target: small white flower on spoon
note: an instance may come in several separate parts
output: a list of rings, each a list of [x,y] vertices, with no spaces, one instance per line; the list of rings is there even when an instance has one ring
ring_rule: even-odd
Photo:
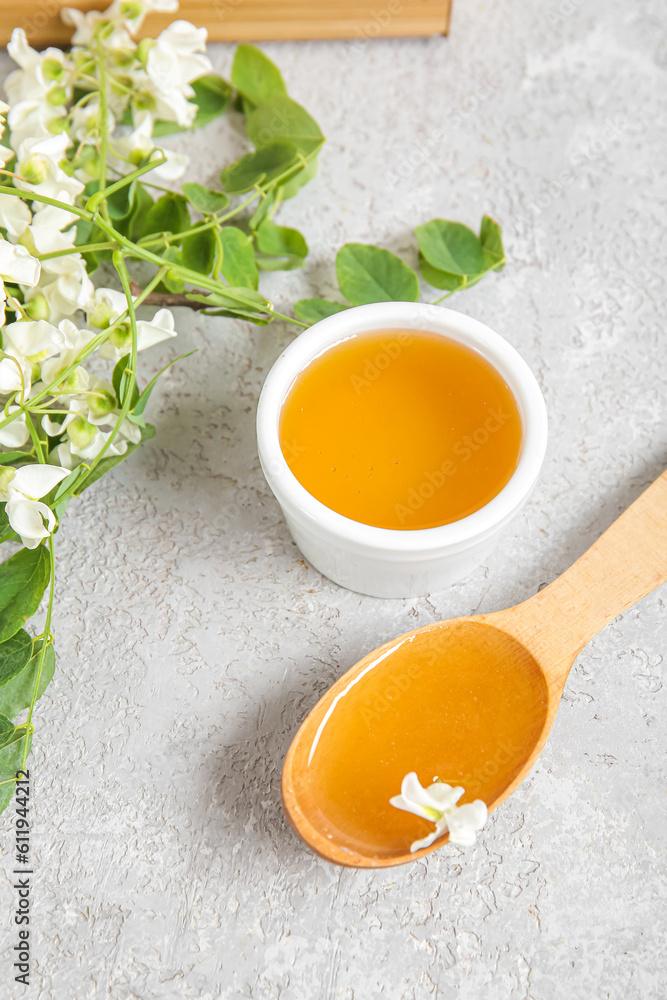
[[[42,540],[50,535],[57,522],[52,510],[40,500],[69,474],[69,469],[49,465],[39,464],[23,467],[17,470],[9,467],[0,468],[0,502],[6,502],[6,513],[11,527],[21,538],[23,545],[28,548],[35,548]]]
[[[460,846],[469,846],[475,843],[477,833],[485,824],[488,813],[486,804],[480,799],[457,807],[459,800],[466,791],[462,786],[453,787],[441,781],[437,780],[427,788],[422,787],[415,772],[410,772],[404,777],[401,787],[401,794],[390,798],[390,804],[394,807],[414,814],[435,823],[435,831],[424,838],[412,843],[410,849],[412,853],[429,846],[438,838],[449,831],[449,842]]]

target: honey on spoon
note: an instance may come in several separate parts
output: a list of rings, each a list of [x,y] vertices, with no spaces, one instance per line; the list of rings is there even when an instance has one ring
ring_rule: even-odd
[[[410,844],[434,828],[426,820],[391,807],[388,799],[398,794],[405,773],[416,771],[423,786],[437,779],[466,788],[462,802],[481,798],[492,811],[518,786],[536,761],[550,731],[569,670],[579,651],[600,629],[667,579],[667,471],[606,531],[576,563],[549,586],[521,605],[489,614],[436,623],[403,635],[368,654],[332,686],[304,721],[289,749],[283,771],[282,790],[284,810],[294,829],[310,848],[329,861],[345,866],[373,868],[405,863],[440,847],[446,836],[419,851],[410,851]]]

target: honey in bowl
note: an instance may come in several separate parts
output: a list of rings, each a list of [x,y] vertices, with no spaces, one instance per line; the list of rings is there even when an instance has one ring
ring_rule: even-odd
[[[466,790],[459,804],[481,798],[488,806],[512,783],[538,741],[547,717],[548,695],[543,672],[526,648],[506,633],[488,624],[469,621],[442,623],[400,639],[373,660],[333,701],[308,745],[301,746],[293,769],[295,797],[308,802],[308,813],[327,837],[347,849],[367,857],[389,860],[410,851],[411,843],[433,831],[433,823],[390,806],[390,798],[399,794],[403,777],[414,770],[424,787],[437,778]]]
[[[522,436],[521,420],[515,399],[500,373],[478,352],[447,337],[425,331],[390,329],[354,336],[325,350],[300,373],[287,395],[280,416],[280,441],[283,454],[293,474],[311,495],[331,509],[355,521],[378,527],[406,530],[430,528],[456,521],[480,509],[498,494],[511,478],[518,462]]]

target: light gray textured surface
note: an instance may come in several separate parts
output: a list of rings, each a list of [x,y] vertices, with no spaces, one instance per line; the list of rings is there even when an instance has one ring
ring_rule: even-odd
[[[40,706],[33,764],[36,780],[33,842],[37,856],[33,995],[47,1000],[241,1000],[570,1000],[659,1000],[665,996],[664,901],[665,594],[654,593],[599,634],[575,663],[548,747],[530,778],[493,817],[476,848],[448,847],[412,866],[372,874],[336,869],[310,855],[286,826],[278,799],[281,762],[299,722],[327,686],[365,651],[407,629],[451,615],[493,610],[525,599],[564,569],[665,465],[664,189],[666,77],[665,6],[660,0],[473,3],[457,0],[450,39],[269,45],[295,97],[308,104],[329,137],[319,178],[281,212],[308,235],[314,254],[305,273],[270,278],[264,287],[285,307],[300,294],[332,292],[333,249],[346,240],[377,241],[415,258],[412,226],[437,214],[476,225],[487,210],[503,223],[510,266],[451,303],[505,334],[536,371],[550,408],[551,438],[544,473],[532,500],[487,566],[449,592],[418,601],[379,601],[342,591],[302,563],[257,465],[252,420],[262,378],[292,332],[179,314],[179,339],[144,356],[144,373],[192,346],[201,349],[163,381],[151,404],[159,437],[71,508],[58,539],[57,676]],[[210,179],[241,145],[223,121],[197,136],[193,178]],[[7,876],[0,890],[4,928],[14,896]],[[10,983],[11,932],[2,951],[1,982]],[[230,67],[231,46],[211,49],[220,71]],[[10,868],[10,833],[1,838],[5,872]]]

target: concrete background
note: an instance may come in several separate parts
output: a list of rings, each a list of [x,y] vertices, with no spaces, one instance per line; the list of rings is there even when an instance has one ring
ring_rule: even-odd
[[[519,349],[539,378],[550,411],[551,439],[543,476],[526,511],[486,566],[450,591],[415,601],[380,601],[340,590],[302,562],[258,467],[252,421],[262,378],[293,332],[179,313],[179,338],[142,356],[145,377],[191,346],[200,350],[164,379],[151,404],[159,436],[71,508],[58,539],[57,674],[36,716],[34,840],[36,859],[33,996],[48,1000],[251,1000],[571,1000],[656,1000],[665,996],[664,901],[665,593],[654,593],[602,631],[575,663],[549,744],[530,778],[494,815],[474,849],[444,848],[423,862],[374,874],[336,869],[310,855],[286,826],[279,802],[280,764],[300,720],[330,683],[370,648],[407,629],[448,616],[494,610],[525,599],[567,567],[665,466],[664,289],[666,6],[658,0],[475,3],[456,0],[450,38],[267,45],[297,99],[307,104],[329,137],[319,178],[281,211],[281,221],[302,227],[314,250],[305,273],[269,277],[263,287],[284,308],[299,295],[333,292],[333,252],[344,240],[377,241],[416,261],[413,227],[437,214],[476,226],[486,210],[504,225],[509,265],[451,303],[495,327]],[[191,179],[210,180],[244,145],[224,120],[179,145],[196,154]],[[0,898],[3,928],[10,927],[11,834],[5,825]],[[0,955],[3,995],[9,995],[11,930]],[[216,69],[229,71],[232,46],[212,47]]]

